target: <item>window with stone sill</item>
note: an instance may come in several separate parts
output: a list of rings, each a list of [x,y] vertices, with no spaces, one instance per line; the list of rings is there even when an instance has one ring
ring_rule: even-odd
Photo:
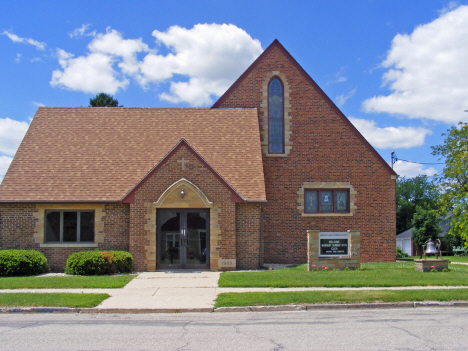
[[[350,194],[349,189],[304,189],[304,211],[306,214],[323,213],[350,213]]]
[[[94,243],[95,235],[95,215],[94,211],[81,211],[65,210],[61,211],[51,210],[45,212],[45,243],[62,243],[66,244],[81,243]]]

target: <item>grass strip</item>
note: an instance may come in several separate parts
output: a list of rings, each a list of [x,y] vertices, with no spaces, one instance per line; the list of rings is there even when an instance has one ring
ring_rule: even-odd
[[[109,294],[99,294],[55,293],[0,293],[0,307],[60,307],[83,308],[89,308],[97,306],[104,300],[108,298]]]
[[[114,275],[112,276],[75,276],[53,277],[4,277],[0,278],[0,289],[27,289],[66,288],[122,288],[137,275]]]
[[[306,304],[333,303],[360,303],[391,302],[418,301],[464,301],[468,300],[468,289],[441,289],[439,290],[373,290],[351,291],[313,291],[291,292],[257,292],[235,293],[223,293],[218,296],[215,303],[215,308],[223,307],[269,305]]]
[[[406,286],[447,286],[468,285],[468,266],[460,265],[449,265],[450,272],[425,273],[416,271],[414,267],[414,262],[392,262],[388,263],[361,263],[363,270],[347,271],[314,271],[308,272],[306,264],[276,270],[251,272],[222,272],[218,283],[219,287],[383,287]]]

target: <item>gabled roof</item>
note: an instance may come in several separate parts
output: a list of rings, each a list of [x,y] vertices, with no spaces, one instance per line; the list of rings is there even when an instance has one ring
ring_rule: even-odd
[[[290,61],[302,75],[316,90],[329,105],[352,131],[368,148],[382,164],[387,171],[392,175],[398,175],[363,136],[341,111],[309,75],[282,45],[276,38],[265,50],[252,64],[234,83],[214,104],[211,108],[217,108],[221,107],[223,102],[234,92],[236,88],[262,61],[274,48],[278,48]]]
[[[440,221],[439,224],[441,228],[441,232],[439,233],[439,237],[441,238],[446,236],[451,227],[450,218],[447,218]],[[414,228],[411,228],[399,234],[395,237],[398,239],[412,238],[412,229]]]
[[[239,194],[230,184],[226,182],[224,178],[212,167],[206,161],[185,139],[181,139],[174,148],[158,162],[158,164],[149,171],[145,177],[136,184],[131,190],[122,200],[122,202],[127,203],[133,203],[136,191],[166,162],[167,162],[176,151],[183,146],[184,146],[199,160],[217,177],[220,181],[231,193],[231,197],[234,202],[244,202],[246,199]]]
[[[163,108],[58,108],[40,107],[37,112],[0,186],[0,202],[118,202],[123,200],[140,181],[183,139],[187,142],[206,163],[238,194],[247,201],[266,201],[263,169],[257,113],[256,109]]]

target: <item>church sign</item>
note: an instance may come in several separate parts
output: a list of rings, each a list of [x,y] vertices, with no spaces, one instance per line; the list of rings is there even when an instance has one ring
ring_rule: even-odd
[[[325,233],[319,233],[319,257],[338,257],[349,256],[349,233],[345,232],[327,232]]]

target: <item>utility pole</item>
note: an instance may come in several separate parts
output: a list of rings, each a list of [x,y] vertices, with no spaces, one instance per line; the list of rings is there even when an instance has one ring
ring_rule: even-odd
[[[393,150],[391,153],[391,167],[393,170],[394,163],[398,160],[395,152]]]

